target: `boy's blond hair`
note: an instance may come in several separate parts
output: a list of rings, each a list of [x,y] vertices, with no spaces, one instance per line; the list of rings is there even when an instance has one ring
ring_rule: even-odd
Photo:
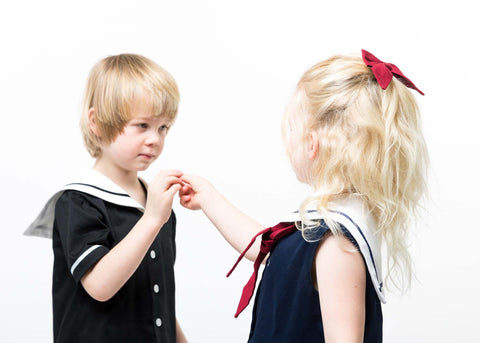
[[[87,82],[80,125],[86,147],[91,156],[95,158],[101,156],[101,144],[110,144],[122,132],[126,124],[131,118],[133,108],[139,101],[150,106],[152,115],[164,117],[173,123],[177,114],[179,99],[179,93],[175,80],[168,72],[152,61],[142,56],[133,54],[122,54],[106,57],[97,63],[90,72]],[[97,134],[92,131],[89,124],[89,110],[94,108],[94,116]]]

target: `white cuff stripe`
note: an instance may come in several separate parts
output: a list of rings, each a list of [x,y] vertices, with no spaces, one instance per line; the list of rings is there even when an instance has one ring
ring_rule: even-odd
[[[76,268],[91,252],[100,247],[102,246],[100,245],[95,245],[93,246],[92,246],[83,253],[75,262],[72,266],[71,269],[71,274],[73,275]]]

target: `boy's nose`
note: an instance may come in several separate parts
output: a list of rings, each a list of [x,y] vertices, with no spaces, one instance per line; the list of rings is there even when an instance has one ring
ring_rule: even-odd
[[[149,134],[146,140],[146,143],[149,145],[159,144],[161,142],[162,138],[160,134],[153,132]]]

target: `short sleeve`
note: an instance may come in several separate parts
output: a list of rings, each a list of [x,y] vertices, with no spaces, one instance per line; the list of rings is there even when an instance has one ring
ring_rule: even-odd
[[[77,191],[65,191],[58,200],[55,207],[55,217],[54,228],[58,233],[58,238],[60,241],[67,265],[75,281],[79,282],[85,273],[91,268],[105,255],[109,252],[110,231],[106,223],[105,212],[102,208],[102,201],[98,199]]]

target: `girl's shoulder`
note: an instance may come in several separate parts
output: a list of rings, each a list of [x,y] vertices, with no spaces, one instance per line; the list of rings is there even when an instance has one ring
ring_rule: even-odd
[[[381,249],[381,242],[376,221],[361,198],[356,196],[349,196],[329,204],[329,209],[327,214],[314,210],[309,210],[302,214],[297,211],[289,215],[285,220],[289,222],[296,222],[298,227],[302,227],[301,223],[306,220],[310,223],[307,228],[302,230],[302,235],[306,240],[315,239],[315,236],[322,238],[324,233],[329,230],[326,219],[337,223],[346,237],[356,246],[362,255],[376,291],[380,300],[385,304],[386,300],[383,290]]]

